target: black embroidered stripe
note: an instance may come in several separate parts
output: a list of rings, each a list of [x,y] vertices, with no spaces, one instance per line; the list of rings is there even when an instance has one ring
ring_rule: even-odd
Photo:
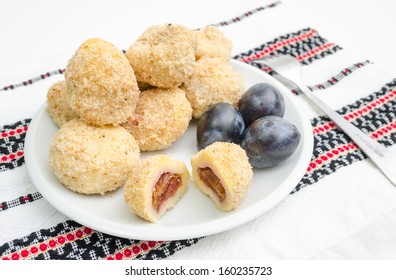
[[[277,1],[275,2],[274,2],[265,6],[261,6],[254,9],[246,12],[229,20],[225,21],[223,21],[213,24],[210,25],[213,26],[219,27],[229,25],[233,23],[238,22],[245,18],[252,16],[252,15],[267,9],[269,8],[273,8],[281,4],[281,1]]]
[[[310,86],[308,87],[313,91],[326,89],[338,83],[346,77],[348,76],[357,70],[371,63],[369,60],[365,60],[367,61],[356,63],[346,68],[330,78],[326,82]],[[300,90],[296,89],[295,88],[294,93],[299,94],[301,93]]]
[[[30,259],[43,259],[47,260],[66,259],[74,259],[93,260],[104,259],[120,251],[137,246],[142,243],[142,241],[131,239],[120,238],[94,231],[89,229],[89,233],[80,238],[76,238],[76,231],[84,232],[87,229],[74,221],[68,220],[53,227],[34,232],[27,236],[6,243],[0,246],[0,256],[3,258],[16,259],[24,256]],[[152,249],[141,250],[139,253],[131,257],[138,259],[163,259],[168,257],[178,251],[197,243],[201,238],[195,238],[186,240],[174,241],[167,241]],[[33,252],[32,247],[38,249]],[[63,237],[63,241],[59,240]],[[51,241],[53,245],[51,248]]]
[[[280,55],[283,54],[287,54],[297,58],[314,50],[320,48],[330,43],[320,35],[317,31],[311,28],[305,28],[303,29],[280,36],[274,39],[248,51],[235,55],[233,58],[237,60],[244,60],[259,54],[265,51],[265,55],[276,54]],[[340,46],[333,44],[322,51],[318,51],[316,54],[300,60],[302,64],[309,64],[318,59],[320,59],[332,54],[342,49]],[[287,41],[287,43],[277,46],[280,43]]]
[[[10,170],[21,166],[25,163],[24,158],[25,157],[20,157],[13,160],[6,162],[0,163],[0,172]]]
[[[0,172],[12,169],[20,166],[24,164],[24,155],[23,157],[24,142],[27,128],[30,123],[31,119],[26,119],[10,125],[6,125],[0,128]]]
[[[2,212],[11,208],[17,207],[17,206],[25,204],[38,200],[42,198],[42,196],[39,192],[35,192],[24,196],[20,196],[20,197],[9,201],[5,201],[1,203],[0,204],[0,212]]]
[[[331,55],[342,49],[341,47],[337,45],[333,45],[333,46],[323,51],[319,52],[316,54],[308,58],[303,60],[302,63],[305,64],[310,64],[315,61],[325,57],[329,55]]]
[[[6,91],[15,89],[21,87],[31,85],[37,82],[48,78],[55,75],[63,74],[65,70],[66,69],[59,69],[57,70],[53,70],[41,75],[22,82],[16,84],[10,85],[0,88],[0,91]]]
[[[326,89],[338,83],[346,77],[350,75],[356,71],[357,70],[371,63],[369,60],[365,60],[367,61],[355,63],[352,65],[344,69],[338,73],[332,76],[326,81],[322,83],[309,86],[307,87],[309,88],[313,91]],[[262,70],[275,77],[276,77],[277,73],[274,71],[268,66],[263,63],[258,63],[253,61],[251,62],[247,62],[248,64],[258,68]],[[302,92],[298,89],[291,89],[292,93],[298,95]]]
[[[367,157],[359,150],[355,150],[348,153],[328,162],[328,163],[324,165],[320,168],[310,173],[306,173],[296,187],[291,193],[295,193],[305,187],[315,183],[327,175],[329,175],[337,171],[339,168],[348,166],[355,162],[360,161]],[[318,145],[318,149],[320,148]],[[322,147],[325,148],[327,147]]]
[[[136,258],[137,259],[161,260],[169,257],[175,253],[183,249],[191,246],[195,244],[199,241],[205,237],[201,237],[197,238],[188,239],[184,240],[172,241],[165,242],[160,246],[141,255]]]
[[[25,127],[27,127],[30,123],[31,119],[24,119],[13,124],[9,125],[0,126],[0,145],[5,143],[11,139],[16,138],[22,137],[26,131]]]

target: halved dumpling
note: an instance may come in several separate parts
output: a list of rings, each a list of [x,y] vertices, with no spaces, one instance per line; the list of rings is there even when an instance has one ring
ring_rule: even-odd
[[[193,181],[200,190],[211,198],[219,209],[225,211],[230,211],[236,208],[244,197],[251,183],[253,176],[253,172],[245,151],[239,146],[233,143],[215,142],[199,152],[191,159]]]
[[[141,161],[138,167],[134,169],[125,185],[124,194],[125,199],[131,211],[146,220],[155,223],[169,209],[173,207],[184,194],[186,192],[190,176],[186,166],[183,162],[173,159],[166,155],[155,155]]]

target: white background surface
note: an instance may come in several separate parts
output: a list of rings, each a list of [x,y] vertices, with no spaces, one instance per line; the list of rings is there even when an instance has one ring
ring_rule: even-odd
[[[68,58],[80,43],[90,37],[100,36],[125,49],[141,32],[149,24],[168,22],[194,22],[196,27],[230,18],[216,15],[216,9],[223,9],[226,2],[231,16],[235,16],[247,10],[242,8],[233,10],[234,6],[243,6],[243,1],[199,1],[199,5],[192,5],[190,1],[144,1],[144,5],[136,1],[32,1],[10,1],[0,0],[0,78],[0,86],[30,78],[32,73],[41,73],[39,69],[52,70],[64,67]],[[393,65],[396,60],[396,37],[394,13],[396,9],[396,2],[388,0],[366,1],[349,1],[335,0],[330,2],[309,0],[294,1],[290,0],[283,0],[281,5],[287,4],[294,9],[290,12],[301,16],[301,21],[318,30],[320,34],[362,58],[369,59],[393,77],[396,77],[396,70]],[[390,208],[379,219],[375,218],[359,231],[353,232],[352,225],[350,236],[313,256],[313,258],[345,258],[392,259],[396,258],[396,212]],[[175,259],[198,258],[281,258],[287,254],[274,248],[267,252],[251,249],[248,255],[238,254],[238,247],[244,244],[236,244],[236,251],[224,251],[221,247],[219,239],[219,248],[213,247],[208,251],[194,252],[194,247],[183,250],[171,257]],[[357,163],[352,166],[337,171],[338,176],[347,178],[339,188],[345,187],[345,194],[359,188],[359,182],[364,183],[364,178],[348,178],[348,172],[359,169],[361,163]],[[317,188],[310,191],[309,195],[315,198],[318,191],[328,195],[322,199],[339,201],[339,196],[332,196],[334,190]],[[273,1],[245,1],[253,8]],[[356,247],[358,251],[353,252],[346,249],[362,241],[368,248]],[[253,233],[258,224],[250,223],[248,231]],[[288,220],[270,221],[280,227]],[[280,211],[286,211],[295,204],[286,204]],[[195,9],[193,20],[190,13],[184,13],[189,9]],[[141,19],[141,25],[131,25],[137,18]],[[263,32],[270,32],[271,26],[263,26]],[[324,222],[325,217],[316,217],[318,222]],[[332,178],[326,178],[328,185],[332,184]],[[302,257],[297,254],[290,254],[297,258]],[[353,203],[354,198],[345,196]],[[331,218],[333,213],[328,213],[327,218]],[[321,207],[321,201],[317,201],[317,206]],[[346,205],[349,201],[340,201]],[[285,240],[285,249],[287,249],[287,240]],[[198,244],[205,244],[203,239]],[[261,240],[256,236],[259,245]],[[379,233],[378,228],[384,229]],[[287,25],[287,19],[283,22]],[[308,225],[302,225],[302,229]]]
[[[216,1],[198,1],[200,6],[192,5],[190,1],[185,1],[180,8],[176,4],[184,1],[158,1],[144,0],[144,6],[137,1],[80,1],[76,0],[66,1],[52,1],[48,0],[28,1],[17,0],[13,1],[1,0],[0,32],[1,44],[0,60],[2,71],[5,65],[18,65],[37,61],[60,52],[73,50],[88,37],[103,36],[122,47],[126,48],[131,40],[120,38],[120,35],[138,34],[144,26],[122,26],[122,22],[128,22],[127,18],[144,17],[146,22],[161,23],[167,20],[176,22],[185,20],[187,15],[181,12],[189,7],[196,10],[197,26],[202,22],[208,23],[205,19],[211,6],[216,6]],[[388,0],[369,1],[365,0],[337,0],[327,1],[305,0],[282,0],[295,7],[296,13],[301,13],[309,25],[315,28],[332,40],[345,48],[370,59],[376,63],[389,73],[396,77],[396,70],[394,66],[396,59],[395,43],[396,39],[395,22],[394,14],[396,9],[396,1]],[[177,9],[181,11],[177,16],[167,17],[166,9],[172,10]],[[259,3],[270,3],[274,1],[252,1]],[[233,2],[244,2],[243,1],[227,1],[231,7]],[[213,17],[215,23],[218,17]]]

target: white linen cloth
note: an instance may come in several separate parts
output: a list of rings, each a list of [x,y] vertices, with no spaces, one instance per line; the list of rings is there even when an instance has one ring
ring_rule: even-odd
[[[232,230],[206,237],[191,246],[176,245],[170,251],[157,256],[172,259],[369,259],[396,257],[396,219],[392,217],[396,212],[396,188],[366,159],[343,167],[290,195],[277,206],[253,221]],[[0,88],[16,84],[56,69],[63,69],[71,55],[81,42],[89,37],[100,36],[125,50],[149,25],[167,22],[180,23],[193,28],[197,28],[237,18],[241,19],[219,27],[233,43],[233,54],[237,55],[252,49],[281,36],[316,26],[310,20],[309,14],[297,13],[293,5],[284,1],[272,8],[267,8],[243,17],[244,13],[269,4],[274,1],[202,1],[192,9],[190,3],[183,1],[162,2],[146,1],[138,4],[114,3],[110,9],[100,9],[88,14],[86,10],[67,5],[60,7],[58,15],[48,13],[48,20],[42,23],[54,24],[59,20],[59,29],[65,32],[69,28],[75,28],[76,33],[57,53],[43,59],[27,63],[29,48],[19,56],[12,51],[12,44],[2,45],[3,50],[15,56],[14,65],[0,63]],[[43,198],[31,202],[0,212],[0,246],[13,240],[27,236],[33,232],[49,228],[69,219],[54,209]],[[315,91],[331,108],[339,109],[378,91],[395,78],[381,70],[376,64],[367,63],[331,87]],[[46,99],[47,90],[54,82],[63,79],[62,75],[52,75],[30,85],[0,92],[0,127],[31,118]],[[370,57],[361,57],[352,50],[340,49],[303,67],[305,80],[308,85],[322,84],[341,71],[357,63],[364,63]],[[0,204],[36,192],[27,174],[25,165],[0,172]],[[313,119],[322,114],[307,102],[304,111],[307,118]],[[93,23],[99,18],[110,21],[108,28],[100,29],[89,23],[90,16]],[[36,40],[27,34],[27,40],[35,51],[40,52],[40,37]],[[74,18],[81,22],[84,17],[89,21],[79,30],[72,21],[69,27],[66,23]],[[57,34],[55,42],[45,39],[46,43],[57,45],[64,43]],[[86,258],[72,251],[68,258]],[[318,34],[331,42],[335,43],[318,29]],[[117,248],[135,245],[114,243]],[[13,252],[0,250],[0,253],[11,256]],[[395,122],[395,113],[392,113],[389,122]],[[42,258],[52,258],[49,253]],[[396,145],[389,148],[396,152]],[[152,257],[148,252],[145,257]],[[69,40],[65,34],[64,41]],[[30,29],[27,22],[25,28]]]

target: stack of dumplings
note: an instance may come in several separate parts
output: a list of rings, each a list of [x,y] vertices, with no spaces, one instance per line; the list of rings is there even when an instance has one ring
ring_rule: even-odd
[[[137,85],[137,81],[132,68],[122,52],[110,43],[100,39],[89,39],[80,46],[68,63],[65,73],[65,82],[60,82],[52,86],[48,94],[48,112],[55,122],[61,127],[50,145],[50,156],[49,163],[60,182],[73,191],[85,194],[103,194],[123,186],[128,177],[128,173],[138,161],[140,156],[140,149],[134,137],[124,128],[120,124],[124,123],[132,116],[138,102],[140,93]]]
[[[102,195],[124,186],[125,200],[132,212],[149,222],[155,222],[183,196],[186,191],[190,175],[185,164],[162,154],[141,160],[141,151],[161,151],[168,148],[184,134],[193,118],[198,119],[213,103],[226,102],[236,106],[244,91],[244,82],[242,76],[235,71],[230,63],[232,44],[218,28],[210,26],[196,31],[181,25],[166,24],[151,26],[124,52],[105,40],[98,38],[89,39],[82,43],[68,62],[64,75],[64,80],[53,84],[47,93],[47,111],[54,122],[60,128],[51,143],[49,162],[59,182],[74,192],[89,195]]]

